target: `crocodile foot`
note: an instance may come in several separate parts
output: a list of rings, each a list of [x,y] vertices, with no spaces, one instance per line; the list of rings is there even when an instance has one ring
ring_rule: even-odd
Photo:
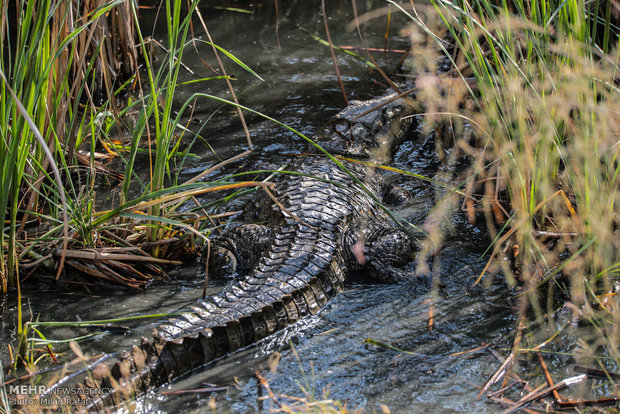
[[[209,267],[211,274],[217,277],[226,276],[230,276],[237,272],[244,273],[248,271],[255,265],[262,254],[272,242],[273,238],[273,231],[271,227],[257,224],[245,224],[225,232],[214,240],[209,257]]]

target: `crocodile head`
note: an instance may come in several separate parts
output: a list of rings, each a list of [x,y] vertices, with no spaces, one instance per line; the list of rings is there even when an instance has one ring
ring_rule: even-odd
[[[334,154],[372,159],[377,162],[389,162],[393,147],[396,143],[405,133],[411,125],[411,118],[406,116],[413,114],[413,107],[405,103],[403,99],[391,100],[397,96],[395,92],[376,99],[367,101],[352,101],[325,126],[322,131],[314,140],[329,153]]]

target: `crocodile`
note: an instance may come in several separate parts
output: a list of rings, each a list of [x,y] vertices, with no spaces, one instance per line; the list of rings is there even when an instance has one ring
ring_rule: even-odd
[[[82,399],[78,407],[93,411],[106,411],[157,386],[167,383],[227,354],[253,344],[317,312],[335,295],[344,290],[347,277],[352,271],[362,270],[371,276],[387,282],[394,282],[411,277],[402,267],[411,260],[415,245],[409,236],[394,225],[379,204],[383,190],[381,182],[369,167],[358,163],[347,165],[347,172],[323,154],[316,153],[298,158],[287,167],[290,172],[276,175],[270,197],[259,191],[251,202],[245,219],[249,222],[227,231],[215,239],[209,265],[216,272],[237,274],[220,293],[194,303],[181,317],[158,323],[151,340],[143,338],[141,344],[105,357],[88,365],[88,377],[82,372],[67,376],[51,388],[72,387]],[[366,101],[353,101],[330,121],[314,141],[332,153],[367,158],[376,153],[386,154],[411,123],[404,118],[415,110],[394,92],[378,98]]]

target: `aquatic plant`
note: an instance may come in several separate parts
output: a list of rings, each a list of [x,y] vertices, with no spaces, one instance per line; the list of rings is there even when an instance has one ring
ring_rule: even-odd
[[[0,412],[4,414],[9,414],[11,411],[11,406],[9,400],[9,395],[6,389],[4,378],[4,371],[1,360],[0,362]]]
[[[182,184],[174,176],[172,162],[178,173],[190,150],[180,145],[185,130],[180,120],[191,100],[184,102],[177,115],[172,108],[184,49],[199,40],[188,38],[197,1],[181,12],[181,2],[167,3],[166,16],[169,44],[165,57],[157,67],[138,26],[137,6],[134,2],[112,1],[91,10],[75,2],[2,2],[0,45],[5,52],[0,59],[0,73],[3,79],[0,100],[0,160],[2,189],[0,203],[0,213],[7,223],[1,230],[0,280],[4,294],[12,287],[17,287],[19,343],[13,351],[14,368],[19,354],[27,364],[34,364],[31,336],[33,325],[22,321],[20,283],[35,274],[38,278],[58,281],[88,290],[94,280],[139,289],[164,273],[159,266],[181,264],[176,258],[194,247],[193,238],[206,239],[209,228],[199,230],[199,222],[207,216],[179,214],[178,209],[185,201],[204,193],[261,185],[253,182],[197,182],[205,175],[238,157],[220,163]],[[106,189],[122,180],[120,200],[112,200],[107,211],[96,211],[97,190]],[[119,133],[126,129],[127,115],[138,108],[138,119],[129,145],[119,144]],[[141,178],[134,170],[134,161],[138,153],[148,153],[150,163],[150,176]],[[123,72],[128,61],[133,62],[132,76],[122,84],[114,83],[112,74]],[[116,173],[97,159],[119,157],[126,170]],[[246,70],[258,76],[237,58],[211,41],[209,45]],[[143,86],[140,73],[148,78],[137,97],[125,98],[131,85]],[[189,81],[200,82],[216,79],[230,81],[231,77],[225,74]],[[111,24],[112,31],[102,31],[107,25],[104,19],[123,20],[123,25]],[[140,40],[138,49],[123,47],[120,43],[133,43],[134,36]],[[136,69],[141,61],[145,67],[143,73]],[[156,132],[152,137],[149,129],[154,125]],[[120,59],[112,51],[124,53]]]
[[[70,181],[71,173],[82,164],[94,169],[96,165],[94,158],[79,152],[80,146],[89,139],[94,150],[99,119],[107,116],[107,105],[96,106],[93,100],[99,96],[112,95],[111,72],[126,73],[135,70],[124,57],[132,53],[131,43],[116,44],[115,39],[130,39],[131,24],[118,27],[112,36],[103,28],[109,26],[99,23],[106,19],[122,19],[128,7],[118,2],[111,2],[92,9],[74,2],[40,1],[1,2],[2,14],[0,18],[0,47],[3,51],[0,62],[3,79],[0,97],[0,127],[2,138],[0,152],[1,182],[0,215],[8,225],[0,230],[2,253],[0,257],[0,279],[2,292],[6,293],[9,287],[17,285],[18,264],[23,258],[23,242],[18,240],[17,234],[48,217],[51,224],[45,237],[68,240],[67,220],[62,224],[62,215],[76,213],[66,209],[66,203],[61,203],[61,195],[67,190],[72,200],[84,200],[77,194],[85,190],[92,198],[92,188],[78,188]],[[50,165],[56,165],[65,175],[65,183],[61,184],[48,174]],[[86,100],[90,103],[89,110],[81,110],[81,104]],[[56,272],[62,270],[62,261]],[[25,254],[35,254],[31,249]]]
[[[180,111],[173,103],[185,49],[202,41],[194,38],[188,40],[197,1],[191,2],[186,10],[180,2],[166,3],[166,25],[168,40],[165,56],[155,66],[150,40],[144,38],[138,24],[137,6],[134,2],[116,1],[105,3],[91,10],[75,2],[2,2],[0,45],[5,53],[1,56],[0,71],[5,75],[0,104],[0,128],[3,137],[0,155],[2,190],[0,214],[8,223],[1,230],[0,282],[4,293],[11,287],[20,287],[17,278],[21,264],[23,280],[40,268],[60,279],[66,263],[77,273],[129,287],[143,287],[153,275],[161,274],[149,256],[127,241],[130,234],[135,239],[146,233],[150,242],[173,241],[153,245],[152,256],[171,254],[191,243],[191,236],[205,237],[176,212],[184,201],[203,192],[210,192],[227,183],[197,183],[206,173],[197,176],[180,186],[177,176],[191,148],[181,148],[181,140],[187,131],[180,121],[191,100],[184,102]],[[97,190],[108,188],[122,180],[119,199],[111,202],[109,211],[96,212]],[[134,170],[135,158],[143,152],[149,156],[149,177],[140,177]],[[97,159],[120,157],[125,170],[114,172]],[[209,44],[215,53],[223,53],[237,64],[257,76],[252,70],[227,51],[211,42],[201,42]],[[230,78],[222,68],[223,75],[191,80],[191,84],[217,79],[230,82]],[[128,144],[119,143],[119,135],[129,126],[133,132]],[[114,75],[130,72],[131,76],[122,84],[114,83]],[[138,95],[126,99],[131,85],[139,87]],[[176,240],[179,230],[194,235]],[[121,254],[116,263],[109,261],[109,254]],[[129,115],[138,111],[135,127]],[[20,112],[17,107],[23,103],[25,109]],[[141,62],[145,70],[136,70]],[[97,250],[89,252],[80,251],[86,248]]]
[[[473,165],[463,206],[472,219],[478,211],[483,211],[494,239],[489,264],[475,283],[484,282],[486,272],[502,270],[509,284],[519,286],[518,331],[543,327],[557,333],[556,316],[559,309],[568,308],[575,319],[589,322],[595,335],[581,337],[575,347],[575,357],[579,363],[597,363],[604,370],[614,370],[620,363],[619,335],[616,327],[620,309],[616,295],[620,264],[620,239],[618,235],[619,172],[620,91],[617,80],[619,52],[617,6],[610,2],[597,2],[594,6],[578,1],[495,2],[487,0],[463,1],[433,0],[433,7],[389,3],[410,18],[415,25],[409,32],[414,43],[412,64],[421,99],[426,103],[428,125],[440,120],[450,124],[452,133],[447,135],[459,153],[468,154]],[[451,64],[450,72],[437,75],[438,50]],[[518,360],[521,334],[517,333],[511,359]],[[615,362],[607,364],[596,358],[604,354]],[[423,47],[430,38],[435,47]]]

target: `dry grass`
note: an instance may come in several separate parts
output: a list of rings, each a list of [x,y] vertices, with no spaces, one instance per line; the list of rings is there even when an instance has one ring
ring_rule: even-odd
[[[513,3],[511,11],[482,0],[474,3],[436,1],[433,8],[400,7],[416,24],[409,30],[416,53],[412,63],[427,111],[426,125],[449,124],[447,140],[454,144],[453,155],[466,153],[473,164],[465,187],[467,194],[462,205],[472,219],[484,212],[493,240],[491,261],[474,283],[486,282],[485,274],[501,272],[509,285],[518,287],[519,316],[510,368],[520,357],[520,349],[533,347],[516,345],[524,332],[558,332],[556,316],[560,309],[569,308],[573,319],[587,324],[590,333],[578,338],[572,346],[577,364],[591,365],[597,355],[609,357],[596,368],[617,372],[620,365],[619,338],[620,302],[617,297],[620,272],[619,202],[620,104],[618,49],[612,47],[618,28],[612,23],[595,25],[582,4],[539,4],[546,14],[544,18],[522,4]],[[436,247],[441,241],[441,232],[437,225],[442,207],[428,217],[427,229],[433,238],[427,245]],[[450,59],[451,71],[437,76],[436,63],[443,51],[443,60]],[[596,34],[596,39],[607,39],[605,44],[595,44],[593,35],[607,26],[607,35]],[[442,205],[455,205],[452,194]],[[433,252],[429,246],[423,253]]]

